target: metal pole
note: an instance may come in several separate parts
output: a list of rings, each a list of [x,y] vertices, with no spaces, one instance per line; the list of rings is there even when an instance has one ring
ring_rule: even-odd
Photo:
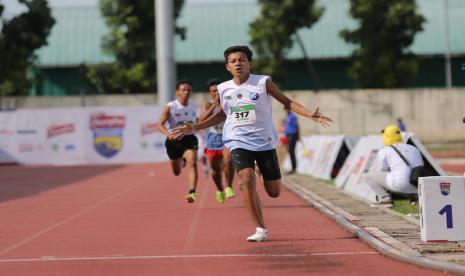
[[[81,107],[85,107],[86,105],[86,90],[83,88],[81,88],[80,93],[80,97]]]
[[[444,0],[444,21],[446,47],[445,60],[445,70],[446,88],[451,88],[452,86],[451,66],[450,45],[450,39],[449,18],[449,5],[448,0]]]
[[[163,105],[173,99],[174,99],[176,72],[174,57],[174,16],[173,1],[169,0],[155,0],[155,10],[156,44],[157,80],[158,104]]]

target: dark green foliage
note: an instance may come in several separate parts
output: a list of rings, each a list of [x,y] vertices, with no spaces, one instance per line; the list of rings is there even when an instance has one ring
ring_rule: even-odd
[[[110,27],[110,33],[104,37],[102,45],[105,52],[115,57],[115,62],[111,64],[107,64],[87,65],[86,75],[92,84],[96,86],[101,93],[135,93],[154,92],[156,85],[155,38],[154,0],[140,0],[136,1],[126,0],[100,0],[100,8],[108,26]],[[175,0],[175,19],[179,16],[184,0]],[[177,34],[184,38],[185,34],[185,29],[177,26],[175,30]]]
[[[274,79],[279,80],[283,78],[285,71],[282,65],[287,53],[293,44],[293,35],[301,28],[310,28],[320,17],[323,13],[324,9],[315,5],[315,0],[260,0],[261,10],[261,16],[251,23],[249,32],[251,39],[251,43],[258,57],[257,61],[254,62],[254,69],[264,74],[273,76]]]
[[[351,0],[350,14],[360,23],[358,28],[354,30],[343,30],[340,35],[348,42],[359,46],[352,54],[353,62],[349,70],[349,76],[356,81],[358,86],[366,88],[388,88],[405,86],[416,75],[418,67],[416,58],[409,49],[414,40],[415,34],[422,30],[422,25],[425,20],[423,16],[417,13],[416,9],[415,0]]]
[[[26,95],[29,91],[33,82],[32,67],[35,57],[33,53],[37,49],[47,44],[47,38],[55,22],[52,16],[46,0],[19,0],[20,3],[25,5],[27,9],[24,13],[18,15],[8,20],[1,19],[3,27],[0,36],[0,95]],[[0,5],[0,17],[2,14],[4,6]]]

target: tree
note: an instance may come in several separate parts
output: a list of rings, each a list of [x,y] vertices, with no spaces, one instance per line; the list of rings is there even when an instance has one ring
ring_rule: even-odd
[[[101,93],[136,93],[153,92],[156,85],[155,81],[156,70],[155,51],[154,0],[140,0],[136,1],[126,0],[100,0],[100,8],[110,29],[110,33],[104,37],[102,45],[104,51],[109,54],[115,57],[115,63],[106,64],[86,65],[86,74],[91,83],[94,84]],[[174,18],[178,17],[183,6],[184,0],[175,0]],[[183,40],[185,36],[185,29],[176,25],[175,31]]]
[[[360,46],[352,54],[352,63],[348,72],[350,77],[354,79],[359,86],[366,88],[388,88],[404,86],[416,75],[418,65],[415,56],[410,52],[409,47],[413,42],[416,33],[422,30],[422,25],[425,20],[423,16],[416,12],[415,0],[351,0],[350,15],[360,22],[358,29],[352,30],[345,29],[341,32],[341,36],[348,42]]]
[[[39,48],[47,44],[47,38],[55,22],[51,15],[51,11],[46,0],[19,0],[20,3],[26,5],[27,11],[9,20],[2,19],[2,23],[3,27],[0,36],[0,58],[1,62],[0,71],[0,95],[26,95],[29,91],[33,82],[32,70],[32,66],[35,59],[34,51]],[[4,8],[0,3],[0,18]]]
[[[320,18],[323,13],[324,9],[315,5],[315,0],[260,0],[261,10],[261,16],[251,23],[249,33],[252,45],[255,50],[258,57],[254,63],[254,67],[265,74],[270,75],[278,81],[284,77],[285,72],[282,66],[288,51],[293,47],[293,37],[300,28],[309,28]]]

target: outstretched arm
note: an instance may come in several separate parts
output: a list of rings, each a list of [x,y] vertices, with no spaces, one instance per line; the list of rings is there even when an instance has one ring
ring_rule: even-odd
[[[182,126],[175,128],[172,132],[174,139],[181,139],[186,135],[192,134],[196,131],[210,127],[222,122],[226,119],[226,115],[222,109],[220,108],[218,112],[215,113],[205,120],[197,123],[195,124],[186,124]]]
[[[320,124],[324,127],[330,126],[332,120],[325,115],[319,112],[319,108],[318,106],[314,112],[312,112],[300,104],[288,98],[277,86],[273,81],[267,79],[266,86],[267,92],[286,107],[288,107],[294,112],[300,115],[307,117]]]

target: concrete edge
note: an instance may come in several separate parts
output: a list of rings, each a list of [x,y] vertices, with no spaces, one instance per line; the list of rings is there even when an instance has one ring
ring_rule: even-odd
[[[296,184],[284,181],[284,185],[291,191],[311,204],[320,211],[333,219],[346,229],[354,234],[362,240],[381,253],[394,259],[414,264],[423,267],[465,275],[465,266],[460,265],[453,263],[434,259],[422,256],[416,256],[397,249],[383,242],[374,236],[370,235],[368,232],[352,223],[342,215],[331,209],[323,204],[302,188]]]
[[[406,220],[418,226],[420,225],[419,219],[418,219],[414,217],[410,217],[404,214],[395,211],[387,207],[379,206],[374,206],[371,208],[378,208],[390,214]],[[329,187],[345,194],[346,195],[356,199],[369,205],[373,204],[373,203],[362,197],[351,193],[345,190],[339,188],[335,186],[329,186]],[[323,184],[325,184],[318,180],[320,179],[316,179],[311,176],[307,175],[302,175],[308,177],[309,177],[313,179],[313,181],[316,181]]]

